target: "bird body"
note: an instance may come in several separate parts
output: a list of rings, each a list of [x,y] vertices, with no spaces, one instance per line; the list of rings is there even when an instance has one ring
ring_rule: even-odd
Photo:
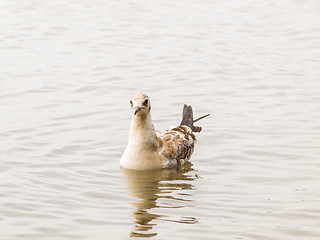
[[[184,105],[183,115],[181,125],[171,129],[163,133],[155,130],[150,113],[151,105],[148,96],[144,93],[137,93],[132,98],[130,102],[134,113],[129,134],[128,144],[121,158],[120,163],[122,167],[130,169],[141,170],[147,170],[167,168],[172,168],[186,163],[190,158],[193,152],[196,139],[194,132],[200,132],[202,128],[193,126],[193,115],[191,106]]]

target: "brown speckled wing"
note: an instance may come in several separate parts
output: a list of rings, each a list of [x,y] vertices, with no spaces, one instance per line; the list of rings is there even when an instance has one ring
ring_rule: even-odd
[[[194,145],[196,141],[196,137],[190,128],[187,126],[182,125],[169,130],[162,134],[159,133],[157,134],[158,138],[160,154],[167,160],[171,162],[170,165],[179,165],[183,164],[188,160],[189,160],[192,154],[194,149]]]

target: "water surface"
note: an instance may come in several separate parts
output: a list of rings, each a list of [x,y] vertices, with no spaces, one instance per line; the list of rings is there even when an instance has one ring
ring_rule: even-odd
[[[0,114],[0,205],[1,239],[127,239],[131,237],[145,237],[163,239],[319,239],[320,176],[319,172],[320,138],[320,60],[319,2],[315,0],[299,1],[260,1],[256,0],[234,1],[203,0],[169,1],[117,1],[113,0],[73,1],[24,1],[0,1]],[[198,122],[203,126],[191,164],[181,169],[140,172],[120,169],[119,160],[126,145],[131,116],[129,101],[132,94],[137,91],[148,92],[152,105],[152,116],[157,129],[164,130],[177,125],[180,121],[183,103],[191,104],[197,117],[211,112],[211,117]]]

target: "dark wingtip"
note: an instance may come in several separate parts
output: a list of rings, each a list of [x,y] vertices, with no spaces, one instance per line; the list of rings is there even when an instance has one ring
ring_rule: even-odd
[[[204,118],[209,116],[211,114],[207,114],[198,118],[194,120],[193,119],[193,111],[191,106],[186,104],[184,104],[183,109],[182,120],[180,124],[181,125],[185,125],[189,127],[190,127],[193,132],[201,132],[202,128],[202,127],[192,125],[196,122]]]
[[[185,104],[184,104],[182,117],[182,121],[181,121],[180,125],[185,125],[191,128],[192,130],[193,128],[193,111],[191,106],[189,104],[189,106]]]

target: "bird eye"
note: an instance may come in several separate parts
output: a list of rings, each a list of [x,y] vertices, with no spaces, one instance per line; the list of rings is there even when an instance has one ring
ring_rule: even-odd
[[[130,99],[130,104],[133,105],[132,99],[131,101]]]
[[[146,106],[148,105],[148,99],[146,99],[143,104]]]

